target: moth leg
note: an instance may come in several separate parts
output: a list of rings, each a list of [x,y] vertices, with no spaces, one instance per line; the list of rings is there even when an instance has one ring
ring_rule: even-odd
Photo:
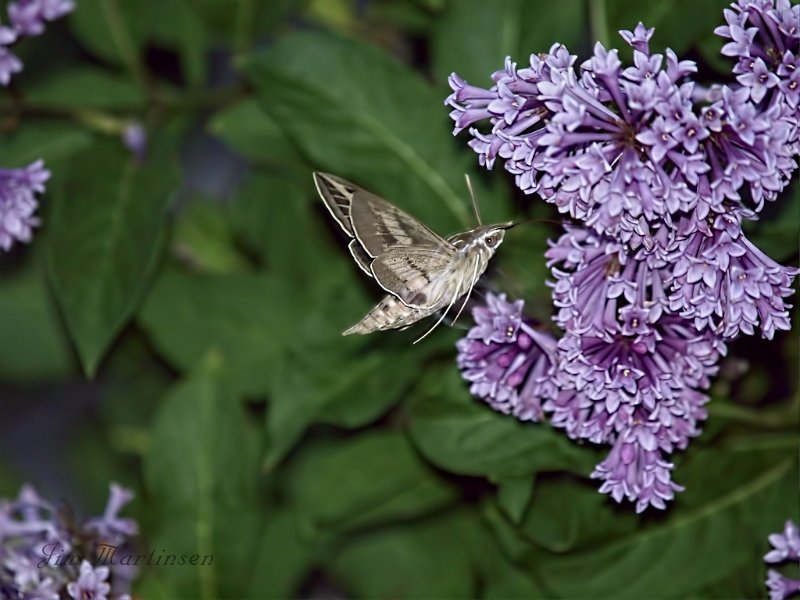
[[[459,295],[460,287],[463,281],[463,273],[462,273],[450,303],[442,315],[432,327],[428,330],[419,338],[412,343],[416,344],[422,340],[430,334],[443,320],[446,316],[449,311],[453,306]]]
[[[471,294],[477,282],[476,277],[477,279],[478,264],[479,260],[477,255],[475,261],[475,266],[472,279],[472,284],[469,289],[462,304],[457,313],[451,324],[451,326],[455,325],[462,312],[469,300]]]

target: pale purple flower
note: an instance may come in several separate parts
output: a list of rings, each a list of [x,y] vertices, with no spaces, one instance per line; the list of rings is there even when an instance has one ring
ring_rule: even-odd
[[[122,137],[123,143],[131,152],[137,160],[141,161],[145,158],[147,150],[147,134],[145,129],[141,123],[137,122],[132,122],[123,130]]]
[[[0,84],[6,86],[10,81],[13,74],[21,71],[23,67],[22,62],[4,46],[0,45]]]
[[[791,5],[789,0],[739,0],[730,5],[730,9],[723,10],[726,24],[715,29],[716,34],[731,40],[722,47],[722,55],[738,59],[733,69],[738,81],[749,93],[752,100],[757,103],[786,101],[796,108],[798,91],[795,54],[800,46],[800,5]]]
[[[768,570],[768,577],[766,581],[766,585],[770,594],[770,600],[784,600],[800,593],[800,579],[792,579],[785,576],[773,569]]]
[[[70,597],[77,600],[104,600],[108,597],[111,587],[106,581],[109,575],[109,568],[104,566],[98,567],[93,567],[88,561],[84,560],[80,566],[79,576],[77,580],[67,585],[67,591]]]
[[[110,496],[104,515],[99,518],[82,521],[70,516],[69,511],[57,510],[48,502],[40,497],[31,486],[24,486],[15,500],[0,499],[0,596],[27,598],[58,598],[67,593],[74,598],[102,598],[109,594],[109,577],[113,580],[115,595],[128,593],[133,572],[130,567],[119,565],[94,569],[87,561],[96,559],[109,544],[124,548],[129,535],[134,535],[138,529],[135,521],[118,517],[119,510],[133,495],[128,491],[112,483]],[[76,567],[82,559],[80,571]]]
[[[123,507],[133,499],[133,493],[117,484],[112,482],[110,486],[110,495],[104,513],[102,517],[89,519],[85,526],[86,530],[95,533],[100,539],[117,544],[121,539],[138,534],[138,526],[135,520],[128,518],[120,518],[119,513]]]
[[[793,293],[792,284],[799,271],[794,268],[785,267],[770,259],[745,237],[737,220],[730,215],[717,217],[710,226],[691,235],[676,260],[669,283],[669,310],[693,321],[698,329],[708,328],[727,338],[734,338],[742,333],[752,335],[758,326],[763,337],[771,340],[776,330],[790,330],[789,305],[783,300]]]
[[[50,174],[44,167],[41,159],[22,169],[0,169],[0,247],[6,251],[10,249],[15,242],[30,242],[32,235],[32,229],[39,225],[40,221],[34,214],[38,206],[36,195],[44,192],[44,183],[49,178]]]
[[[470,382],[470,390],[473,395],[484,400],[494,409],[504,413],[511,413],[523,420],[537,421],[542,417],[541,400],[548,392],[552,371],[552,356],[556,343],[552,337],[535,329],[532,321],[522,316],[524,301],[508,302],[504,294],[498,295],[488,293],[486,306],[477,306],[472,313],[477,324],[457,344],[458,354],[457,363],[465,379]]]
[[[770,563],[777,563],[785,560],[800,561],[800,532],[797,525],[792,520],[787,520],[782,533],[771,534],[768,539],[773,549],[764,556],[764,561]]]
[[[53,21],[71,12],[76,4],[71,0],[17,0],[8,4],[9,18],[15,29],[22,36],[36,36],[43,33],[46,21]]]

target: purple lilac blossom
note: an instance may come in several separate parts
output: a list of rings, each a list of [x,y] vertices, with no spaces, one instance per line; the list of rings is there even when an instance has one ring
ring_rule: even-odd
[[[13,74],[22,71],[23,63],[8,48],[24,37],[37,36],[43,33],[45,28],[45,22],[52,21],[64,16],[74,9],[75,3],[71,0],[17,0],[9,3],[7,8],[11,27],[0,26],[0,84],[7,86]]]
[[[786,520],[783,532],[772,534],[768,538],[772,548],[764,557],[766,563],[780,563],[785,561],[800,562],[800,532],[796,524],[790,520]],[[766,585],[770,593],[770,600],[783,600],[800,592],[800,579],[793,579],[785,576],[774,569],[769,569]]]
[[[654,30],[641,25],[620,35],[633,50],[633,66],[623,67],[616,50],[596,44],[593,57],[575,70],[576,57],[556,43],[547,54],[531,55],[529,68],[519,68],[507,58],[504,69],[493,74],[494,87],[485,89],[471,85],[453,73],[450,80],[455,133],[470,127],[471,146],[488,169],[499,158],[525,193],[536,193],[582,225],[565,225],[565,232],[545,253],[553,275],[554,322],[565,332],[557,342],[522,315],[523,301],[507,302],[504,296],[489,296],[487,306],[474,309],[476,325],[458,345],[458,363],[473,392],[499,411],[535,421],[548,414],[552,424],[574,439],[612,445],[609,455],[591,474],[614,499],[634,501],[638,513],[650,506],[662,508],[681,487],[672,482],[669,454],[685,448],[706,417],[707,390],[727,347],[723,341],[759,330],[764,338],[790,328],[788,297],[798,270],[777,265],[742,233],[741,221],[753,218],[784,189],[797,166],[796,157],[800,149],[795,54],[799,9],[782,0],[741,0],[724,14],[729,24],[716,32],[731,39],[723,53],[738,57],[738,84],[700,89],[689,79],[696,67],[668,50],[664,55],[651,53],[648,45]],[[489,121],[489,131],[476,126]]]
[[[535,322],[522,316],[524,301],[508,302],[504,294],[496,295],[488,293],[486,306],[475,307],[473,314],[476,324],[457,345],[458,352],[457,363],[465,379],[470,382],[470,390],[473,395],[486,401],[493,409],[505,413],[510,413],[522,420],[538,421],[542,418],[541,397],[548,395],[548,386],[552,386],[552,365],[557,342],[549,335],[534,329]]]
[[[44,192],[44,184],[51,175],[43,166],[43,162],[39,160],[22,169],[0,169],[0,248],[7,251],[17,242],[30,242],[32,235],[32,229],[39,225],[40,221],[34,214],[38,206],[36,195]]]
[[[132,497],[131,492],[111,483],[111,494],[103,516],[82,522],[75,520],[68,511],[60,510],[39,496],[31,486],[24,486],[15,500],[0,499],[0,596],[16,598],[60,598],[65,592],[74,598],[105,598],[111,589],[107,579],[111,578],[115,596],[128,594],[131,580],[130,568],[122,565],[103,566],[95,568],[89,563],[102,558],[104,549],[110,544],[124,548],[129,537],[137,532],[137,525],[133,520],[120,518],[117,514]]]

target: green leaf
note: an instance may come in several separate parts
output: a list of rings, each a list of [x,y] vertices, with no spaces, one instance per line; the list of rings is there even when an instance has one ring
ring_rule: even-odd
[[[534,480],[530,477],[509,477],[498,480],[498,504],[515,523],[519,523],[523,516],[530,502],[533,493],[534,485]]]
[[[198,556],[200,561],[212,557],[203,566],[180,568],[163,568],[165,578],[184,594],[194,597],[214,598],[241,595],[241,583],[248,574],[258,536],[260,520],[256,494],[259,469],[259,439],[255,428],[246,419],[241,407],[219,381],[220,356],[212,353],[189,379],[179,384],[165,399],[153,423],[151,445],[144,464],[144,473],[149,496],[158,519],[154,546],[167,554]]]
[[[474,159],[466,152],[459,153],[453,143],[443,98],[418,76],[377,49],[364,44],[316,33],[300,32],[284,36],[270,49],[243,62],[242,68],[255,87],[262,108],[272,116],[319,169],[347,177],[401,205],[437,231],[448,232],[472,224],[463,176]],[[485,204],[487,221],[494,220],[505,212],[502,202],[494,198]],[[475,180],[480,199],[488,197],[479,180]]]
[[[302,312],[302,307],[283,283],[275,278],[262,275],[235,273],[215,275],[186,273],[174,268],[166,268],[157,278],[139,314],[139,319],[158,351],[176,368],[185,372],[191,371],[209,351],[216,350],[225,359],[222,368],[226,380],[241,393],[256,394],[265,392],[278,359],[294,332],[295,325]]]
[[[527,65],[529,55],[548,51],[553,44],[561,43],[575,54],[586,32],[586,4],[576,0],[542,3],[519,0],[499,0],[492,2],[477,0],[450,0],[441,16],[437,19],[432,42],[433,70],[440,88],[445,89],[448,76],[454,72],[475,85],[489,87],[491,73],[502,69],[507,56],[522,66]]]
[[[179,214],[174,233],[173,246],[175,254],[198,270],[210,273],[240,272],[248,270],[249,263],[236,246],[236,242],[229,212],[227,208],[215,202],[196,198]]]
[[[607,537],[562,556],[536,552],[530,556],[530,564],[551,595],[562,597],[581,596],[591,589],[593,595],[606,597],[631,596],[685,597],[733,573],[764,553],[767,534],[779,529],[787,517],[797,519],[798,467],[794,442],[778,449],[759,449],[744,446],[695,451],[675,470],[675,477],[687,490],[677,496],[666,519],[648,519],[625,534]]]
[[[63,335],[57,308],[48,293],[43,269],[36,260],[22,273],[3,277],[0,281],[0,379],[17,383],[43,383],[50,380],[67,378],[73,371],[75,363],[68,341]]]
[[[283,168],[305,168],[310,171],[304,160],[297,151],[293,142],[273,118],[263,110],[255,99],[247,99],[215,114],[209,123],[210,131],[239,153],[258,164]],[[310,173],[306,176],[310,182]]]
[[[70,176],[59,184],[52,219],[48,249],[48,263],[50,280],[86,374],[93,376],[105,351],[132,314],[147,285],[161,247],[167,205],[178,178],[177,168],[170,162],[171,156],[154,146],[151,159],[146,165],[139,165],[117,140],[102,139],[72,158],[68,164]]]
[[[147,24],[145,18],[144,3],[132,2],[121,0],[82,0],[81,4],[68,18],[72,31],[80,42],[93,54],[110,63],[130,66],[140,51],[144,41]]]
[[[26,166],[35,161],[40,159],[44,160],[47,168],[53,170],[53,162],[69,157],[92,143],[92,138],[85,130],[72,124],[43,120],[26,119],[24,126],[0,137],[0,162],[5,168]],[[61,168],[54,171],[54,178],[60,175]],[[54,179],[49,185],[54,184]]]
[[[766,207],[764,216],[762,221],[754,222],[747,222],[745,228],[749,239],[763,252],[778,262],[785,262],[798,254],[798,240],[800,236],[800,187],[795,180],[788,189],[784,191],[775,203]]]
[[[332,558],[331,570],[335,577],[343,582],[352,596],[360,598],[467,598],[475,596],[473,579],[470,575],[469,536],[466,532],[471,526],[465,513],[450,513],[413,524],[381,529],[362,537],[347,545]]]
[[[553,430],[547,423],[523,423],[510,416],[497,413],[469,394],[467,387],[454,367],[444,376],[438,374],[435,382],[432,377],[426,380],[430,384],[420,387],[424,391],[411,405],[411,436],[423,454],[437,466],[459,474],[492,476],[498,479],[505,477],[527,477],[540,471],[571,470],[586,474],[598,460],[597,454],[572,442],[561,432]]]
[[[534,543],[553,552],[563,553],[581,546],[585,547],[614,537],[633,533],[640,525],[638,517],[631,510],[621,510],[604,495],[597,492],[596,482],[580,481],[565,475],[538,482],[530,507],[521,527],[521,533]]]
[[[202,85],[206,74],[206,43],[207,35],[204,23],[201,19],[193,0],[168,0],[164,2],[149,2],[141,3],[142,19],[146,23],[148,36],[155,44],[178,51],[182,66],[183,76],[190,85],[195,86]]]
[[[289,598],[298,597],[298,587],[310,569],[317,550],[316,545],[308,534],[303,535],[308,524],[292,509],[281,508],[269,510],[265,517],[265,526],[259,542],[246,595],[253,598]]]
[[[617,31],[623,29],[632,31],[638,22],[642,22],[648,27],[655,27],[656,31],[650,43],[650,49],[654,52],[661,52],[667,47],[672,48],[679,56],[686,53],[690,48],[697,45],[703,38],[714,38],[713,29],[723,22],[722,10],[730,4],[727,0],[716,0],[699,4],[693,0],[656,0],[645,3],[634,0],[616,0],[606,3],[609,27],[614,41],[611,46],[620,46],[616,42],[621,39],[615,35]]]
[[[386,522],[407,520],[427,514],[452,502],[455,498],[454,489],[422,462],[404,435],[396,432],[375,432],[361,435],[332,447],[313,448],[294,470],[288,487],[291,505],[310,519],[317,527],[342,531]]]
[[[139,89],[130,79],[97,67],[82,65],[58,71],[26,87],[24,103],[38,107],[48,107],[76,109],[114,109],[129,110],[141,107],[145,101],[144,96]]]

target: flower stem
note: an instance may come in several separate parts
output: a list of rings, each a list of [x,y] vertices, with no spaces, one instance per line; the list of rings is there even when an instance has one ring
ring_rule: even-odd
[[[605,0],[590,0],[589,5],[589,16],[592,39],[599,41],[606,47],[608,47],[610,40],[608,24],[606,4]]]

